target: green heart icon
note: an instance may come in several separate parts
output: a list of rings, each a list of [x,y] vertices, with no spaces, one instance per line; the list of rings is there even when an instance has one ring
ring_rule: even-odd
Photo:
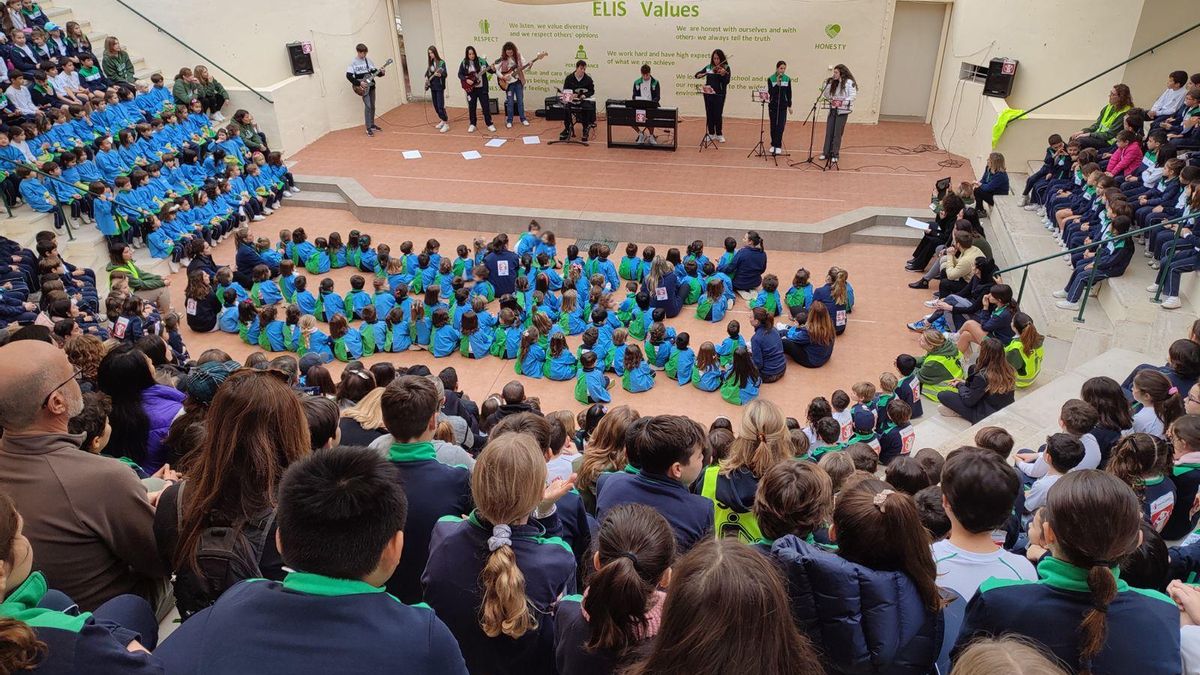
[[[841,25],[834,23],[836,24],[830,24],[825,27],[825,34],[831,39],[835,38],[839,34],[841,30]]]

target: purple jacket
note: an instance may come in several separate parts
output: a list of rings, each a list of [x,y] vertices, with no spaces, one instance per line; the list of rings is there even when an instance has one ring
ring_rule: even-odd
[[[162,443],[169,431],[171,424],[181,409],[185,394],[171,387],[155,384],[142,392],[141,404],[149,420],[149,433],[147,445],[146,459],[141,468],[149,473],[154,473],[162,466],[165,458]]]

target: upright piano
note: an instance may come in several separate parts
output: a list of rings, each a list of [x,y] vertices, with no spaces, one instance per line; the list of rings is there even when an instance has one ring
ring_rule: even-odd
[[[677,150],[678,109],[674,108],[661,107],[654,101],[638,99],[632,100],[608,99],[605,104],[608,147],[625,147],[642,149]],[[656,144],[635,142],[638,136],[651,131],[656,132]],[[617,138],[613,139],[615,129]]]

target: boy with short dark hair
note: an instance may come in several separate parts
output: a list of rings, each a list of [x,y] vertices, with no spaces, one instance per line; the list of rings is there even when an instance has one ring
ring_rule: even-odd
[[[580,371],[575,388],[575,398],[580,404],[607,403],[611,401],[611,395],[607,392],[613,385],[614,381],[597,369],[598,356],[594,351],[581,352],[579,357]]]
[[[850,405],[850,397],[845,391],[838,389],[833,392],[830,397],[830,402],[832,410],[832,417],[837,421],[840,426],[840,432],[839,441],[843,441],[849,438],[852,434],[853,425],[852,427],[851,413],[848,409]]]
[[[688,488],[703,471],[702,447],[704,440],[701,428],[686,417],[675,415],[641,417],[628,428],[625,439],[627,455],[635,459],[640,471],[602,474],[596,488],[597,520],[601,522],[608,510],[621,504],[638,503],[650,506],[663,515],[671,525],[676,537],[681,555],[705,537],[710,536],[714,523],[714,505],[709,499],[690,493]]]
[[[305,397],[301,402],[310,432],[310,443],[313,451],[329,449],[338,445],[340,438],[340,412],[336,403],[325,396],[314,395]]]
[[[817,462],[824,454],[841,450],[839,443],[841,432],[841,426],[835,417],[824,417],[812,424],[817,443],[810,448],[808,459],[813,462]]]
[[[1045,463],[1046,473],[1034,482],[1032,486],[1025,490],[1021,511],[1023,525],[1027,525],[1035,510],[1045,505],[1048,492],[1055,482],[1068,472],[1079,467],[1085,456],[1084,446],[1078,438],[1068,433],[1056,433],[1047,438],[1045,450],[1039,460]]]
[[[1060,427],[1063,433],[1079,440],[1084,450],[1084,455],[1079,462],[1068,469],[1098,469],[1101,459],[1100,448],[1094,436],[1090,433],[1099,421],[1099,413],[1091,404],[1079,399],[1071,399],[1064,403],[1060,412]],[[1026,450],[1017,453],[1016,468],[1030,478],[1039,479],[1047,473],[1043,453],[1036,453]]]
[[[80,449],[93,454],[99,454],[106,446],[112,431],[108,418],[112,408],[109,397],[100,393],[90,392],[83,394],[83,406],[81,412],[69,420],[68,431],[73,434],[84,434],[84,438],[80,445]]]
[[[1014,446],[1015,441],[1009,432],[1001,427],[995,426],[989,426],[980,429],[976,434],[974,441],[977,447],[988,450],[996,454],[1001,460],[1006,462]]]
[[[753,546],[767,554],[775,540],[787,535],[794,535],[814,544],[814,532],[823,527],[831,516],[833,505],[833,491],[832,480],[826,471],[815,464],[804,462],[785,461],[776,464],[760,478],[752,509],[763,538]]]
[[[410,497],[410,510],[405,532],[406,554],[387,583],[388,591],[405,603],[420,602],[423,594],[420,579],[426,564],[432,530],[439,518],[449,515],[458,516],[471,512],[473,505],[470,489],[470,473],[466,467],[445,465],[438,461],[435,447],[432,442],[441,400],[435,384],[424,376],[406,375],[395,379],[386,387],[381,400],[383,422],[394,440],[388,451],[388,459],[398,468],[398,478]]]
[[[898,398],[893,398],[887,405],[885,409],[887,422],[882,426],[878,440],[880,451],[880,462],[885,465],[889,464],[896,457],[909,455],[915,442],[915,431],[910,423],[911,415],[911,407],[904,401]]]
[[[896,396],[910,405],[912,420],[923,416],[923,408],[921,399],[920,382],[916,375],[917,365],[916,357],[906,354],[896,356],[895,365],[900,375],[895,390]]]
[[[221,675],[251,671],[268,675],[346,672],[348,662],[362,672],[386,672],[402,663],[413,672],[468,673],[457,642],[443,623],[428,608],[407,606],[384,592],[383,585],[401,560],[408,505],[393,466],[368,449],[344,447],[316,453],[290,467],[281,481],[277,508],[278,540],[282,557],[291,570],[282,582],[258,580],[236,584],[215,603],[185,622],[155,652],[167,672]]]
[[[948,457],[942,473],[943,508],[950,522],[949,538],[932,544],[933,554],[937,567],[939,585],[953,589],[969,601],[982,582],[991,577],[1003,579],[1036,580],[1038,575],[1029,561],[999,547],[1004,538],[1003,526],[1009,517],[1020,490],[1020,481],[1016,471],[990,451],[979,449],[965,449],[954,452]]]

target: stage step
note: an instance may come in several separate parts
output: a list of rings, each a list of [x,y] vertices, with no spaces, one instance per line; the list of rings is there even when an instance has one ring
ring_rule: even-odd
[[[329,209],[350,210],[350,204],[341,194],[332,192],[320,192],[309,189],[287,198],[287,205]]]
[[[850,243],[907,246],[915,246],[923,234],[916,229],[901,225],[874,225],[852,233],[850,237]]]

